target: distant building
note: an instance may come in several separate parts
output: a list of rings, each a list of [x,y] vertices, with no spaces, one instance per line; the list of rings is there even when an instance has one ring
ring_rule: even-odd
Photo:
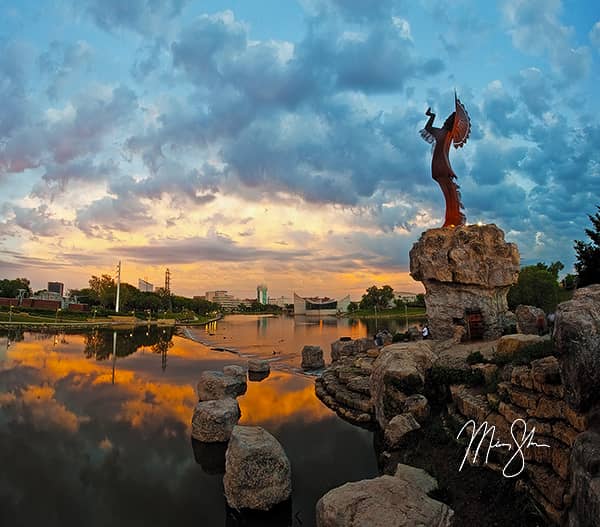
[[[48,282],[47,289],[48,292],[57,293],[61,298],[64,294],[64,284],[60,282]]]
[[[268,290],[267,285],[263,284],[259,284],[257,287],[257,297],[256,299],[260,304],[265,305],[269,303],[268,294]]]
[[[407,292],[395,292],[394,294],[394,298],[398,300],[400,300],[406,303],[412,302],[416,301],[417,297],[417,293]]]
[[[138,289],[142,292],[154,292],[154,285],[151,283],[147,281],[140,278],[138,280]]]
[[[318,316],[337,315],[335,314],[346,312],[350,301],[350,296],[348,295],[338,300],[327,297],[301,297],[294,292],[294,315]]]
[[[284,309],[286,305],[290,305],[294,304],[294,299],[291,297],[280,296],[282,297],[270,297],[268,303],[272,305],[275,305]]]
[[[205,297],[206,295],[206,300],[219,304],[224,310],[232,310],[238,307],[241,302],[240,299],[236,298],[223,289],[219,291],[207,291]]]

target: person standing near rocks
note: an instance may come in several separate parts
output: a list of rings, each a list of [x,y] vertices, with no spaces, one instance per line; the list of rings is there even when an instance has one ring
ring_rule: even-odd
[[[430,337],[430,333],[429,329],[427,325],[424,325],[422,329],[422,337],[423,339],[427,339]]]

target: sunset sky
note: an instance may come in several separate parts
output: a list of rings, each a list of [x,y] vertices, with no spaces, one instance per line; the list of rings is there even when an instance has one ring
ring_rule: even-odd
[[[375,0],[17,0],[0,4],[0,278],[29,277],[35,290],[45,287],[47,281],[63,281],[67,289],[85,286],[90,274],[113,273],[119,259],[123,260],[123,279],[135,285],[140,277],[161,286],[166,266],[172,271],[172,292],[192,296],[213,289],[227,289],[241,297],[254,296],[257,283],[267,283],[270,295],[360,295],[367,286],[388,284],[403,292],[422,288],[408,276],[408,252],[423,230],[443,224],[443,195],[430,175],[430,146],[419,137],[428,105],[438,114],[438,127],[452,110],[454,88],[471,115],[473,128],[467,147],[450,154],[460,185],[468,223],[496,223],[519,248],[523,264],[560,259],[570,272],[574,261],[573,240],[582,238],[600,196],[600,4],[597,0],[413,1]]]

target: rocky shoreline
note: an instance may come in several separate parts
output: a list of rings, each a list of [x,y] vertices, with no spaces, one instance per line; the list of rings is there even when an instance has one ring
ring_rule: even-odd
[[[467,456],[468,464],[486,471],[516,501],[530,497],[532,506],[543,518],[522,525],[547,524],[592,527],[600,516],[600,492],[594,483],[594,465],[600,458],[600,434],[594,424],[600,403],[600,309],[600,285],[578,290],[572,301],[559,305],[553,337],[524,334],[508,335],[497,340],[463,344],[454,339],[391,344],[380,348],[368,339],[340,340],[332,344],[332,363],[315,382],[315,391],[320,400],[343,418],[355,424],[375,430],[380,442],[380,463],[389,473],[394,471],[393,459],[420,459],[409,453],[417,446],[431,450],[423,441],[435,428],[439,441],[450,444],[452,452],[465,452],[465,442],[457,439],[457,432],[470,418],[479,426],[483,421],[495,426],[496,440],[509,444],[514,440],[511,425],[518,422],[517,434],[534,430],[536,441],[548,447],[523,447],[524,470],[512,479],[502,475],[510,454],[494,448],[487,463]],[[360,525],[352,522],[331,523],[318,518],[318,525]],[[483,449],[491,443],[489,437],[483,441]],[[446,471],[446,483],[455,479]],[[364,480],[364,490],[372,485]],[[464,503],[456,504],[462,511]]]

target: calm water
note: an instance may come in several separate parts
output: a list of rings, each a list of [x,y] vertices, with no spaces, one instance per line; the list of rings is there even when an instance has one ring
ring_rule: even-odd
[[[20,526],[191,525],[205,526],[266,525],[314,526],[314,504],[329,489],[350,481],[377,475],[372,433],[343,422],[315,398],[313,379],[293,372],[300,362],[300,350],[304,344],[319,344],[328,350],[330,342],[342,335],[365,336],[370,329],[364,324],[345,321],[311,323],[291,318],[233,316],[205,329],[189,329],[182,338],[162,329],[58,335],[31,333],[16,335],[0,335],[0,525]],[[247,393],[239,398],[243,424],[263,426],[283,444],[293,468],[293,493],[291,507],[269,521],[240,518],[226,507],[222,486],[223,450],[190,443],[190,425],[195,399],[195,383],[201,371],[246,362],[245,354],[274,358],[272,375],[260,382],[249,382]],[[233,349],[237,353],[213,351],[189,337]]]

